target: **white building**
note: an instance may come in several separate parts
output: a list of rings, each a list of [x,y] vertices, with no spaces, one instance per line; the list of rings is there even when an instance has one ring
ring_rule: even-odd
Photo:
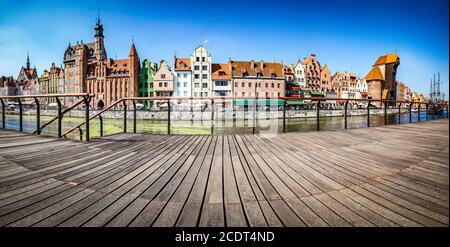
[[[292,69],[294,73],[294,81],[298,83],[300,87],[300,89],[302,89],[306,88],[306,82],[305,77],[304,66],[301,60],[299,59],[297,63],[294,65],[292,65]]]
[[[191,88],[192,84],[192,71],[191,73],[192,65],[191,67],[192,62],[190,58],[176,58],[175,56],[174,61],[174,71],[175,75],[174,92],[174,96],[190,97],[192,96],[192,92]]]
[[[213,87],[213,95],[211,96],[232,96],[231,74],[231,64],[212,64],[212,73],[211,75]]]
[[[195,49],[193,54],[191,57],[192,65],[191,69],[192,73],[192,96],[197,97],[208,97],[212,95],[212,83],[210,75],[211,75],[211,56],[208,52],[207,49],[200,45]]]
[[[367,97],[368,87],[365,79],[363,78],[359,78],[361,79],[358,79],[356,84],[355,91],[355,98],[360,99],[366,98]]]

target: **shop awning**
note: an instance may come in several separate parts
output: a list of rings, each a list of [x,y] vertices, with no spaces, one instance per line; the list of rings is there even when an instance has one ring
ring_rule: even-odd
[[[282,105],[284,104],[283,100],[279,99],[265,99],[261,100],[257,100],[256,104],[259,105]],[[254,100],[250,99],[235,99],[234,101],[233,99],[233,104],[237,106],[253,105],[254,104]]]
[[[314,104],[314,103],[310,101],[294,100],[288,100],[287,103],[287,105],[310,105]]]
[[[317,92],[311,91],[310,93],[311,97],[325,97],[325,95],[321,92]]]

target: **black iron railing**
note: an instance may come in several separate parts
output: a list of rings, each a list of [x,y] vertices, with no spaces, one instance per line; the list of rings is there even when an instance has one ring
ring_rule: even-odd
[[[65,114],[78,107],[79,107],[83,102],[86,114],[86,118],[84,123],[87,127],[86,128],[86,132],[87,140],[89,140],[89,105],[90,99],[95,95],[86,93],[80,93],[76,94],[59,94],[37,95],[6,96],[0,96],[0,101],[2,109],[2,128],[5,129],[6,127],[6,104],[13,104],[17,103],[19,107],[19,132],[23,132],[23,101],[27,99],[33,100],[36,108],[36,130],[32,133],[40,135],[42,130],[48,126],[55,121],[57,121],[57,136],[58,138],[62,137],[62,133],[63,129],[62,124],[62,120]],[[49,100],[47,99],[54,98],[57,104],[57,115],[53,118],[47,122],[41,125],[41,103],[39,99]],[[79,98],[79,100],[74,103],[67,108],[63,110],[63,105],[60,98],[70,98]]]
[[[104,130],[102,114],[110,110],[119,109],[123,110],[123,132],[127,132],[127,112],[130,108],[133,112],[133,133],[137,133],[137,107],[136,102],[150,101],[153,102],[163,102],[167,104],[167,133],[171,135],[171,117],[172,105],[171,101],[177,100],[204,101],[209,101],[211,106],[210,113],[211,124],[210,129],[210,135],[214,134],[215,104],[222,103],[232,100],[253,100],[253,106],[252,113],[253,117],[252,134],[256,133],[257,129],[256,125],[256,114],[257,112],[256,101],[261,100],[273,100],[273,98],[247,97],[131,97],[119,99],[104,109],[90,117],[90,111],[89,104],[93,95],[89,94],[57,94],[53,95],[10,96],[0,97],[2,108],[2,127],[5,128],[5,104],[4,100],[16,100],[19,106],[19,131],[23,131],[23,120],[22,99],[30,98],[35,100],[36,108],[36,129],[35,134],[40,134],[42,130],[54,121],[58,122],[58,137],[66,137],[75,130],[79,130],[81,141],[83,138],[83,133],[82,126],[85,126],[85,141],[90,141],[90,121],[98,117],[100,126],[100,137],[104,136]],[[371,109],[384,109],[384,125],[388,124],[387,118],[388,110],[398,108],[398,123],[401,124],[401,110],[402,105],[408,108],[409,116],[409,122],[412,122],[412,111],[417,111],[419,116],[418,121],[421,122],[421,111],[425,109],[426,115],[426,120],[429,120],[429,112],[430,108],[434,109],[437,105],[429,102],[415,102],[388,100],[358,99],[326,98],[293,98],[285,97],[275,99],[283,101],[282,105],[280,105],[282,112],[282,128],[283,132],[287,132],[286,125],[286,111],[291,105],[287,102],[298,101],[308,102],[309,110],[316,110],[316,130],[320,132],[320,110],[326,110],[330,101],[340,105],[342,111],[343,109],[344,129],[348,129],[348,114],[349,104],[365,103],[365,107],[367,118],[367,127],[371,127]],[[85,111],[85,121],[73,127],[63,134],[62,131],[62,119],[65,114],[84,103]],[[43,125],[40,125],[40,105],[39,98],[50,98],[52,97],[56,98],[57,106],[57,116],[53,118]],[[76,97],[82,98],[63,111],[60,99],[64,97]],[[438,105],[442,109],[447,112],[448,117],[449,105],[447,101]]]

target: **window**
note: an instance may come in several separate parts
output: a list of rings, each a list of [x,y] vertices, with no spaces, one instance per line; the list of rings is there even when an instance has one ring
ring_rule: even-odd
[[[164,79],[166,78],[166,75],[165,74],[161,74],[161,78]]]
[[[199,66],[197,65],[195,65],[194,68],[194,70],[199,70]]]
[[[234,92],[234,96],[237,97],[238,95],[238,93],[236,92]]]
[[[202,70],[207,70],[207,66],[205,65],[203,65],[202,68]]]
[[[194,86],[195,88],[199,88],[200,84],[199,83],[195,83]]]
[[[180,78],[181,76],[181,74],[179,73],[177,73],[177,78]]]
[[[187,78],[187,73],[183,73],[183,78]]]
[[[250,81],[248,84],[248,87],[252,87],[252,83]]]
[[[265,97],[269,97],[269,93],[267,91],[265,94]]]
[[[168,86],[167,82],[164,82],[164,87],[167,87]]]
[[[268,83],[265,83],[265,88],[268,88]]]
[[[144,88],[148,88],[148,83],[144,83]]]
[[[245,83],[243,81],[241,86],[244,87],[245,87]]]
[[[148,78],[148,75],[146,74],[145,73],[144,77],[147,81]]]
[[[245,92],[242,92],[242,97],[245,97]]]
[[[280,97],[280,93],[278,93],[278,97]]]
[[[280,88],[280,83],[277,83],[277,88]]]
[[[235,82],[235,86],[237,89],[238,85],[238,82]]]
[[[180,87],[180,82],[177,82],[177,87]]]
[[[187,96],[187,91],[184,91],[183,94],[183,96]]]
[[[204,92],[204,96],[207,97],[208,97],[208,92]]]
[[[271,87],[274,88],[274,83],[271,83]]]
[[[200,78],[199,74],[195,74],[194,77],[195,79],[199,79]]]
[[[202,79],[207,79],[207,77],[208,79],[207,74],[202,74]]]
[[[187,87],[187,82],[184,82],[183,85],[185,87]]]
[[[207,88],[208,87],[207,83],[203,83],[202,86],[202,88]]]
[[[200,60],[200,58],[198,57],[196,57],[196,61],[199,62]]]
[[[159,82],[159,87],[162,87],[162,82]]]
[[[202,57],[202,62],[205,62],[205,57]]]

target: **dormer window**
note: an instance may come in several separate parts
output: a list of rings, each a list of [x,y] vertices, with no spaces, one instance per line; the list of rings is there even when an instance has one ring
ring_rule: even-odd
[[[219,76],[225,76],[225,72],[221,71],[219,72]]]

